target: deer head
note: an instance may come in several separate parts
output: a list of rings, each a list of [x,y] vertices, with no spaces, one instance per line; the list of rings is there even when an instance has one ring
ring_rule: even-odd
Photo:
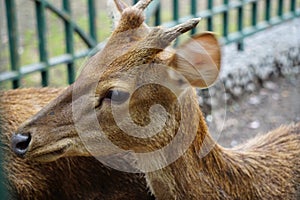
[[[46,162],[52,161],[63,156],[106,156],[120,153],[119,149],[129,152],[144,153],[155,151],[164,147],[174,138],[180,130],[183,134],[179,140],[183,143],[189,143],[184,138],[199,125],[193,122],[199,117],[199,112],[192,110],[198,106],[194,89],[190,86],[204,88],[212,85],[217,78],[220,67],[220,50],[217,40],[212,33],[207,32],[195,36],[175,49],[170,47],[171,42],[179,36],[195,27],[201,19],[192,19],[171,28],[158,27],[150,28],[144,24],[143,11],[152,0],[142,0],[130,8],[120,0],[114,0],[120,19],[105,47],[99,52],[89,59],[75,83],[67,88],[63,93],[33,117],[24,122],[12,137],[12,150],[21,157],[27,157]]]

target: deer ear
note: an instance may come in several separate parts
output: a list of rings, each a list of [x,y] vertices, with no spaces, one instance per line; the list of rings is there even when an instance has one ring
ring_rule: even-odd
[[[212,85],[218,77],[220,69],[220,55],[221,57],[220,48],[217,39],[211,32],[206,32],[199,35],[194,36],[189,40],[185,43],[179,46],[176,51],[176,55],[174,56],[173,65],[175,69],[179,72],[195,87],[206,88]]]

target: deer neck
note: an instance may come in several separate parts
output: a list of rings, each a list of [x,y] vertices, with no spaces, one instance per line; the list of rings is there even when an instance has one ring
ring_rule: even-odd
[[[219,185],[224,183],[228,183],[226,175],[224,173],[240,171],[241,165],[236,164],[232,158],[237,155],[231,155],[233,152],[224,149],[216,143],[210,135],[201,111],[197,106],[197,111],[200,118],[196,136],[192,143],[184,154],[175,161],[166,167],[146,174],[148,184],[151,190],[158,199],[207,199],[207,194],[216,194],[217,191],[228,191],[225,185]],[[224,197],[222,193],[218,198]],[[233,177],[238,181],[238,176]],[[204,195],[202,198],[199,194]],[[213,198],[218,199],[215,195]]]

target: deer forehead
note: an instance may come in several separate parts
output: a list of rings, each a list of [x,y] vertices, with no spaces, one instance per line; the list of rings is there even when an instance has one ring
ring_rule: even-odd
[[[162,74],[166,75],[164,67],[171,67],[168,66],[173,58],[175,50],[169,47],[151,58],[146,58],[144,61],[144,55],[140,55],[138,52],[132,51],[135,47],[126,47],[130,50],[123,49],[123,51],[109,53],[105,52],[105,49],[90,59],[82,71],[78,79],[80,81],[86,84],[90,82],[92,83],[96,82],[109,84],[114,85],[123,84],[128,81],[139,78],[135,76],[141,76],[141,74],[146,74],[144,78],[151,76],[157,76]]]

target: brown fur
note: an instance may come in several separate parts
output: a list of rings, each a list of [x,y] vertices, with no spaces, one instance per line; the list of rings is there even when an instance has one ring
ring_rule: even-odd
[[[300,122],[296,125],[283,126],[263,136],[255,138],[246,144],[234,149],[225,149],[216,144],[214,148],[205,157],[201,159],[197,156],[199,153],[199,147],[202,141],[200,138],[209,133],[199,130],[197,138],[187,152],[175,162],[163,169],[149,173],[146,176],[149,184],[152,188],[157,199],[250,199],[299,199],[300,171],[300,154],[299,150],[300,134]],[[160,188],[172,188],[167,192]]]
[[[206,33],[196,36],[176,49],[168,52],[171,41],[184,32],[189,30],[196,26],[199,20],[195,19],[169,29],[160,27],[148,29],[142,24],[143,18],[140,6],[144,8],[151,1],[143,0],[135,6],[123,9],[119,25],[113,33],[104,49],[89,60],[76,82],[36,115],[19,127],[18,133],[31,135],[32,139],[27,149],[26,158],[47,162],[66,156],[91,156],[91,150],[95,156],[115,155],[116,151],[111,147],[96,149],[105,144],[102,134],[116,145],[123,149],[139,153],[153,152],[167,146],[179,133],[183,134],[174,148],[167,154],[162,153],[153,158],[137,160],[132,166],[142,169],[146,166],[154,166],[157,170],[146,173],[147,181],[152,192],[159,199],[296,199],[299,192],[299,177],[300,171],[299,124],[282,127],[235,149],[226,149],[216,144],[210,135],[197,101],[195,90],[188,85],[203,88],[210,86],[218,76],[220,65],[220,49],[216,39],[211,33]],[[144,138],[131,136],[119,126],[127,127],[131,133],[137,129],[126,120],[126,108],[129,107],[130,117],[134,123],[140,127],[145,127],[152,122],[149,113],[151,105],[161,104],[168,113],[165,118],[162,113],[157,112],[151,128],[156,130],[159,126],[159,122],[164,122],[164,127],[154,136]],[[130,93],[131,97],[116,106],[112,99],[106,94],[117,89]],[[133,91],[140,83],[148,79],[164,82],[175,91],[177,95],[158,84],[150,84]],[[165,167],[164,162],[175,153],[181,153],[179,159]],[[112,113],[112,107],[117,107],[119,111],[118,116],[123,119],[119,125]],[[90,116],[95,112],[102,131],[98,129]],[[187,149],[183,149],[181,145],[188,144],[189,137],[193,137],[192,142]],[[147,136],[150,130],[142,129],[138,132]],[[86,137],[88,144],[81,141],[79,135]],[[140,31],[139,26],[144,30],[143,34],[139,35]],[[75,112],[79,110],[79,115],[74,117]],[[186,120],[181,128],[181,120]],[[166,70],[162,64],[169,65]],[[61,153],[57,155],[56,151],[61,149]],[[134,18],[138,24],[130,21]],[[180,73],[175,73],[171,70],[175,70]],[[195,132],[195,137],[191,136]],[[137,35],[141,37],[132,37]]]
[[[145,181],[142,175],[123,173],[106,167],[92,157],[81,157],[63,158],[53,162],[41,164],[41,163],[19,158],[10,150],[9,142],[12,134],[21,123],[34,114],[64,90],[60,89],[54,89],[50,88],[36,89],[20,89],[3,92],[0,93],[0,116],[1,138],[4,145],[3,149],[5,157],[4,164],[5,173],[7,178],[7,184],[10,195],[10,199],[113,199],[154,199],[147,190]]]

